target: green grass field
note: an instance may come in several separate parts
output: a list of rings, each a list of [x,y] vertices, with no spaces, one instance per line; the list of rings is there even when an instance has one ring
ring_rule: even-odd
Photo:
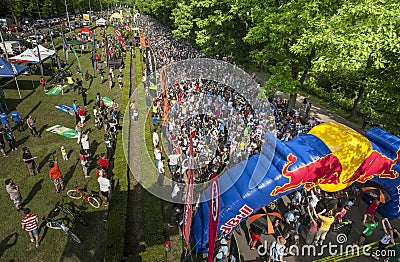
[[[25,206],[40,217],[40,246],[37,250],[34,244],[29,241],[28,234],[21,229],[20,221],[24,216],[22,212],[17,212],[7,193],[3,183],[3,188],[0,192],[0,219],[2,223],[0,234],[0,261],[99,261],[103,259],[106,246],[106,225],[103,221],[107,213],[105,207],[96,210],[79,200],[74,200],[66,197],[66,190],[71,189],[75,184],[86,188],[88,192],[98,192],[97,176],[95,172],[96,164],[99,154],[106,151],[103,141],[104,130],[98,130],[94,125],[92,110],[97,92],[121,103],[121,91],[117,85],[110,91],[107,81],[101,85],[100,76],[95,76],[92,81],[84,82],[83,87],[87,89],[87,99],[89,104],[87,110],[87,120],[84,130],[92,130],[89,135],[91,151],[93,158],[89,181],[85,180],[79,160],[79,151],[80,147],[75,139],[71,139],[45,131],[49,127],[58,124],[74,129],[75,125],[75,118],[54,108],[55,105],[66,104],[71,105],[74,99],[78,100],[78,104],[83,105],[82,97],[75,92],[67,92],[64,96],[58,95],[46,95],[39,83],[39,75],[17,77],[23,99],[19,99],[14,80],[9,82],[3,87],[6,96],[9,109],[16,107],[23,117],[31,114],[37,118],[37,128],[43,137],[39,138],[31,136],[28,129],[21,133],[15,131],[18,147],[18,151],[11,152],[9,157],[0,156],[0,163],[1,167],[0,176],[3,181],[7,178],[12,178],[19,185]],[[60,230],[47,229],[41,219],[53,209],[55,203],[62,200],[73,203],[83,214],[90,226],[84,227],[78,224],[68,223],[74,233],[82,240],[82,244],[78,244],[71,240]],[[48,174],[48,164],[53,151],[58,153],[60,169],[64,177],[66,189],[57,195]],[[37,157],[36,162],[42,172],[33,178],[29,174],[26,166],[22,160],[22,146],[30,147],[32,154]],[[79,54],[83,72],[93,73],[91,62],[91,53]],[[74,56],[70,51],[68,63],[74,78],[80,77],[76,72],[77,62]],[[63,161],[61,155],[60,148],[63,144],[69,153],[69,161]],[[64,60],[64,53],[60,50],[60,57]],[[108,28],[110,34],[113,28]],[[113,74],[118,75],[117,69]]]

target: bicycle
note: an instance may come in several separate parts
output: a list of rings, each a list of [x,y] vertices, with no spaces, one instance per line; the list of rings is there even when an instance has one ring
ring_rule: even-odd
[[[338,232],[343,233],[348,236],[352,228],[352,221],[349,219],[347,219],[341,222],[335,221],[332,225],[332,231],[334,232]]]
[[[85,226],[88,226],[88,223],[84,220],[82,216],[74,210],[69,208],[63,203],[60,204],[58,201],[55,205],[55,209],[54,210],[55,212],[59,210],[60,210],[65,213],[65,214],[70,215],[73,217],[74,221],[78,221],[80,223]]]
[[[54,229],[61,229],[70,237],[76,242],[79,243],[81,243],[81,241],[67,226],[52,218],[48,217],[46,218],[44,218],[46,222],[46,226],[49,228]]]
[[[100,203],[93,195],[88,193],[89,192],[83,192],[79,189],[77,185],[76,186],[75,184],[74,189],[67,191],[67,195],[71,198],[76,199],[81,199],[84,201],[88,202],[91,206],[95,208],[99,208],[100,207]]]

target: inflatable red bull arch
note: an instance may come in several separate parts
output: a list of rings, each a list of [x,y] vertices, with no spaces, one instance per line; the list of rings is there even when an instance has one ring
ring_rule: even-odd
[[[220,216],[218,228],[218,234],[230,232],[253,213],[275,200],[298,189],[304,188],[309,189],[317,185],[324,191],[333,192],[341,190],[356,182],[364,183],[370,180],[387,191],[391,195],[391,200],[381,205],[378,211],[385,217],[392,219],[400,216],[400,160],[400,139],[395,136],[375,127],[366,132],[366,137],[348,127],[338,123],[325,123],[315,127],[307,134],[299,136],[287,142],[278,141],[270,132],[266,134],[266,143],[264,143],[260,154],[253,156],[227,171],[219,179],[221,195],[220,200]],[[211,194],[208,190],[201,195],[202,201],[193,219],[191,234],[191,243],[196,253],[206,253],[208,249],[208,239],[209,201],[204,200]]]

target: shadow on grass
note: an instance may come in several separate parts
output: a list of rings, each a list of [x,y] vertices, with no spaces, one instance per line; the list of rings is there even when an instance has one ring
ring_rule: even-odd
[[[39,137],[40,136],[42,136],[42,134],[44,131],[48,126],[48,124],[43,125],[40,129],[41,130],[38,130]]]
[[[29,136],[30,135],[27,136],[22,138],[18,140],[17,139],[16,145],[18,146],[22,145],[28,140]]]
[[[93,140],[90,146],[90,155],[93,156],[96,154],[97,149],[100,144],[100,143],[96,141],[98,140]]]
[[[48,164],[50,157],[54,154],[52,153],[48,153],[42,160],[39,164],[38,166],[38,170],[40,173],[43,167],[44,167],[47,162]]]
[[[106,238],[103,234],[106,223],[104,222],[105,218],[106,210],[98,210],[94,211],[90,207],[89,210],[94,212],[86,212],[84,215],[86,221],[97,221],[91,223],[86,227],[78,223],[70,227],[71,229],[78,237],[81,240],[82,244],[78,244],[69,237],[59,261],[69,261],[72,259],[75,261],[104,261],[104,251],[106,247]]]
[[[76,164],[71,165],[69,170],[65,175],[63,178],[64,182],[64,183],[65,188],[72,177],[73,174],[77,166],[80,161],[78,160],[74,163]]]
[[[68,160],[71,156],[74,150],[72,149],[70,149],[67,154],[68,158]]]
[[[42,188],[42,184],[44,180],[45,179],[41,179],[35,183],[28,195],[21,204],[21,206],[25,206],[30,203],[30,202],[35,196]]]
[[[9,248],[10,248],[16,244],[18,237],[19,236],[17,232],[14,232],[3,239],[0,243],[0,258],[1,258],[5,251]]]
[[[33,107],[32,108],[26,115],[26,117],[30,115],[41,105],[42,101],[40,101]]]

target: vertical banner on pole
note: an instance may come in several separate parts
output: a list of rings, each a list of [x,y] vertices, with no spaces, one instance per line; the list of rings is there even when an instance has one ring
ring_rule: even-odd
[[[93,66],[94,74],[96,73],[96,49],[95,34],[95,30],[93,30],[93,34],[92,49],[92,62]]]
[[[63,49],[65,56],[67,62],[69,58],[68,53],[68,49],[64,35],[63,30],[61,30],[61,34],[62,40]]]
[[[216,241],[218,226],[220,210],[220,197],[219,199],[220,192],[218,180],[218,178],[215,172],[214,171],[211,178],[210,189],[210,204],[209,221],[208,244],[208,262],[212,262],[213,260],[214,252]]]
[[[190,232],[192,220],[193,204],[193,182],[194,168],[193,151],[193,147],[192,134],[190,134],[190,140],[188,168],[187,177],[188,175],[188,182],[185,189],[185,201],[183,219],[183,226],[182,230],[186,245],[186,249],[188,249],[188,247],[190,236]]]

